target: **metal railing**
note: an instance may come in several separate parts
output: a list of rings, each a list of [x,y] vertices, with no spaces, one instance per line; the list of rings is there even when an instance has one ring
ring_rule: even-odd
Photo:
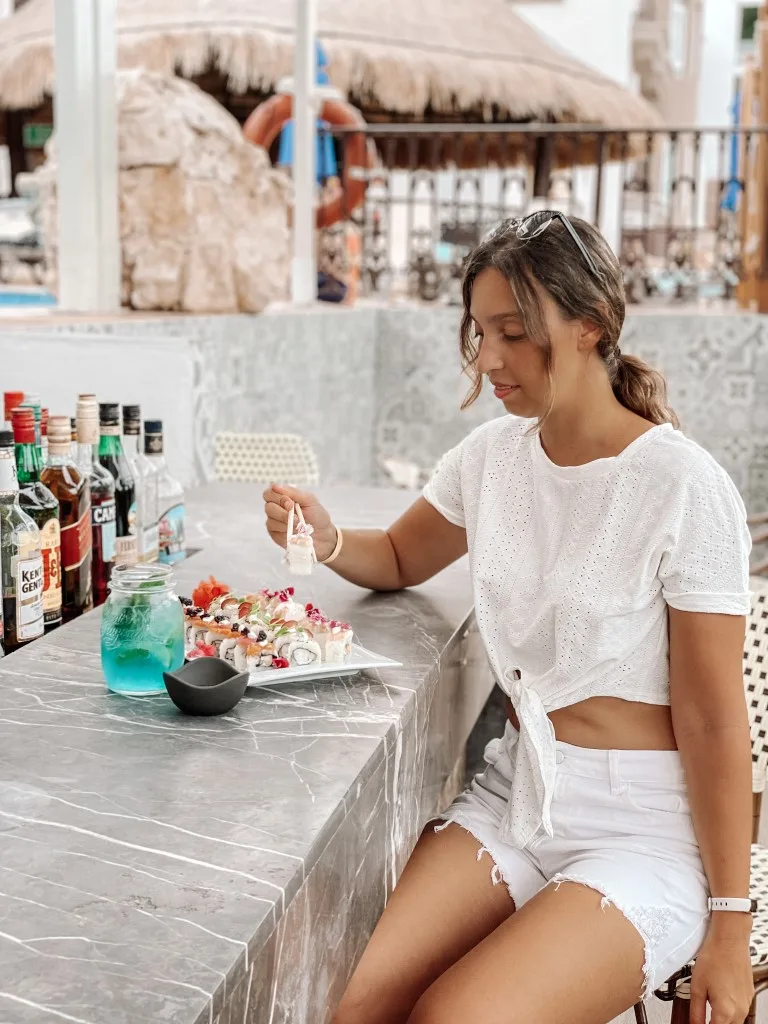
[[[743,270],[746,215],[750,202],[750,176],[745,169],[753,165],[768,127],[608,129],[594,126],[418,124],[366,126],[369,148],[376,151],[375,166],[355,172],[369,180],[364,202],[350,215],[360,238],[362,292],[387,298],[409,296],[428,301],[457,302],[463,263],[472,247],[499,221],[542,208],[555,208],[597,223],[620,258],[629,302],[732,301]],[[343,228],[329,228],[321,247],[321,267],[333,268],[341,257]],[[340,159],[344,150],[344,129],[334,131]]]

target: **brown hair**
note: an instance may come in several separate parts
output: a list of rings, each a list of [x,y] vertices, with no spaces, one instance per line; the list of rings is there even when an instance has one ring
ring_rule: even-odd
[[[551,374],[551,345],[541,301],[533,282],[538,282],[554,300],[564,320],[588,320],[603,330],[595,350],[605,364],[615,396],[622,405],[655,424],[667,422],[679,427],[677,416],[668,404],[665,377],[637,357],[621,354],[618,343],[625,316],[625,299],[622,272],[616,256],[598,230],[580,218],[568,218],[602,275],[599,280],[592,273],[574,241],[558,218],[540,234],[530,239],[517,239],[515,221],[505,221],[470,254],[465,269],[462,288],[464,309],[460,331],[460,347],[464,369],[472,379],[472,386],[461,408],[466,408],[480,395],[482,380],[476,369],[478,354],[470,308],[474,281],[482,271],[494,267],[509,281],[526,335],[544,351]]]

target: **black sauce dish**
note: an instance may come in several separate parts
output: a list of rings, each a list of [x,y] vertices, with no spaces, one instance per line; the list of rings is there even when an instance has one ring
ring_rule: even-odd
[[[249,680],[249,672],[238,673],[231,665],[219,658],[201,657],[188,662],[176,672],[163,672],[164,682],[169,695],[179,710],[189,715],[208,716],[224,714],[234,708],[244,696]]]

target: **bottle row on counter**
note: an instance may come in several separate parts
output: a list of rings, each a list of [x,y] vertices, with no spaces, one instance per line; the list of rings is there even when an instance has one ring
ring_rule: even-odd
[[[144,420],[143,437],[139,405],[123,406],[121,429],[119,404],[97,402],[95,395],[83,394],[78,397],[76,417],[48,416],[36,396],[5,392],[5,421],[0,426],[0,577],[3,595],[0,610],[0,655],[8,654],[106,601],[114,566],[159,562],[173,564],[186,556],[183,488],[169,473],[163,450],[163,429],[161,420]]]

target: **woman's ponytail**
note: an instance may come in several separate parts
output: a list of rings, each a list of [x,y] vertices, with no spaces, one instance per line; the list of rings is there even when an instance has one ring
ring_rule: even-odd
[[[662,374],[637,357],[624,355],[616,345],[609,356],[612,365],[611,382],[615,396],[621,404],[638,415],[656,424],[669,423],[678,428],[680,424],[675,413],[668,403],[666,381]]]

